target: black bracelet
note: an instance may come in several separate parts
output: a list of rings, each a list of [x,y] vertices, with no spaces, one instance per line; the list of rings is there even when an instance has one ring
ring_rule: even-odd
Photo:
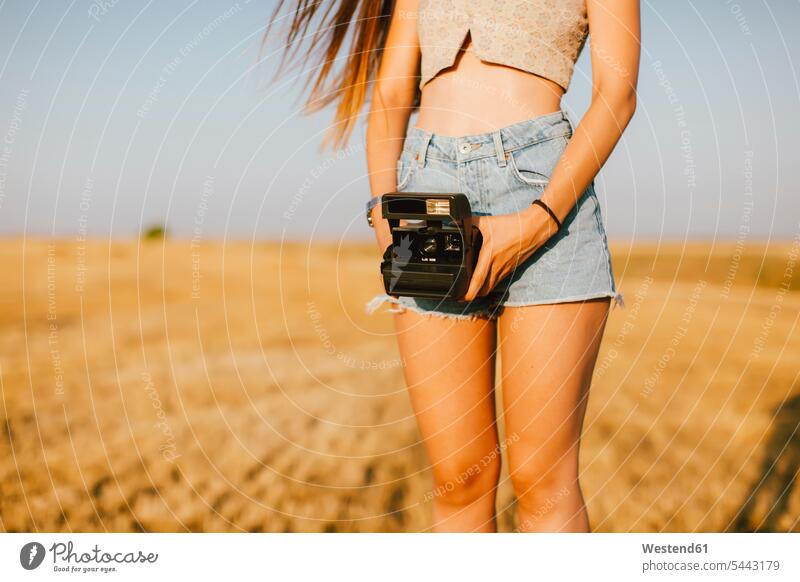
[[[540,199],[537,199],[533,201],[532,205],[538,205],[545,209],[546,211],[557,225],[557,229],[560,230],[562,225],[561,221],[560,221],[556,215],[548,205]]]

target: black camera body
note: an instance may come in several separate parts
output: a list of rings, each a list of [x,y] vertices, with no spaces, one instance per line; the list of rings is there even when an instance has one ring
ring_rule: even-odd
[[[422,193],[405,192],[384,194],[381,201],[382,217],[388,220],[392,236],[392,243],[384,253],[381,268],[386,294],[396,295],[459,300],[466,294],[478,255],[482,239],[479,229],[474,226],[468,197],[461,193]]]

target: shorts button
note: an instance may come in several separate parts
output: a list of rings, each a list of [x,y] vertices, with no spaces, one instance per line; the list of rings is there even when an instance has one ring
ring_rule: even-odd
[[[462,143],[460,147],[461,154],[462,153],[469,153],[472,149],[470,144],[468,143]]]

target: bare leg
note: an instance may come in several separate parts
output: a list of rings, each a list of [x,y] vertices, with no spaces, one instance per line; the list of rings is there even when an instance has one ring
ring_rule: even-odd
[[[525,307],[505,308],[500,320],[500,343],[504,412],[507,433],[509,469],[518,504],[518,526],[521,531],[589,531],[589,521],[578,479],[579,444],[591,379],[607,317],[610,299],[604,299]]]
[[[495,500],[500,467],[494,399],[496,323],[484,319],[459,320],[423,315],[408,310],[394,315],[400,350],[406,365],[404,371],[412,403],[432,467],[434,486],[425,499],[433,504],[433,531],[496,531]]]

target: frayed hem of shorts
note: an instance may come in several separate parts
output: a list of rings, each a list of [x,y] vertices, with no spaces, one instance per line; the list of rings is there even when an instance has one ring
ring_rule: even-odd
[[[394,313],[400,313],[409,310],[422,315],[436,317],[444,319],[465,320],[474,320],[481,319],[492,320],[496,318],[497,314],[481,312],[469,313],[446,313],[435,311],[423,310],[416,306],[402,303],[399,298],[387,294],[383,294],[375,297],[366,304],[365,309],[367,314],[374,314],[385,301],[396,306],[387,310],[387,312]]]
[[[595,299],[605,297],[612,297],[615,307],[625,308],[623,293],[617,292],[606,292],[600,294],[576,296],[550,299],[547,300],[535,301],[504,302],[503,307],[522,307],[540,305],[546,305]]]

